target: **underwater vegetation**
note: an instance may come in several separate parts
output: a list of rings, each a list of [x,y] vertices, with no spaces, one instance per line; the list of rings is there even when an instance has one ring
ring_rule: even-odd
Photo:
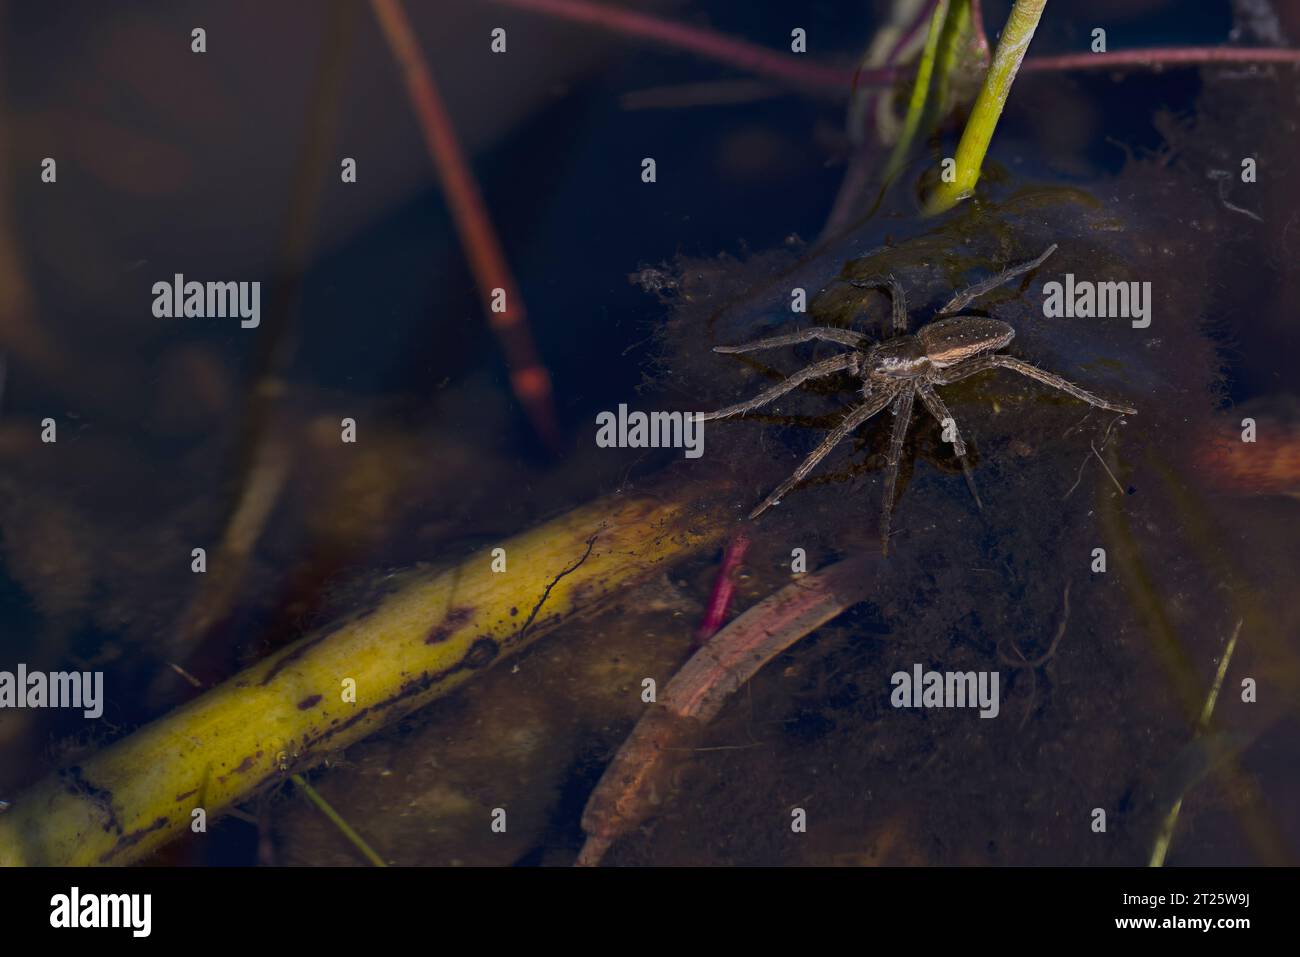
[[[265,247],[241,264],[194,253],[162,225],[111,228],[144,188],[123,159],[93,159],[65,209],[25,185],[0,221],[7,294],[0,511],[10,632],[0,665],[104,675],[105,721],[35,709],[0,709],[0,863],[531,864],[1294,864],[1300,614],[1293,603],[1299,450],[1293,357],[1297,63],[1286,21],[1248,21],[1225,3],[1203,49],[1128,42],[1170,27],[1175,4],[1141,15],[1056,2],[883,4],[846,22],[838,46],[760,4],[750,15],[791,49],[742,42],[724,10],[713,27],[610,4],[529,0],[427,8],[381,0],[322,15],[297,142],[274,138],[281,216],[272,228],[214,185],[205,212],[241,211]],[[262,283],[259,319],[189,315],[182,276],[219,298],[217,261]],[[59,105],[21,91],[5,125],[77,139]],[[197,148],[192,170],[149,202],[156,217],[216,176]],[[115,117],[145,158],[187,153],[130,113]],[[95,65],[166,115],[168,96],[139,92],[119,50]],[[681,430],[629,441],[626,410]],[[532,106],[487,134],[493,99]],[[363,96],[345,80],[363,67],[385,93]],[[159,278],[172,314],[142,320]],[[70,279],[71,236],[82,236],[86,275]],[[117,211],[85,229],[86,203]],[[1092,19],[1114,25],[1097,51]],[[212,103],[257,103],[228,89]]]

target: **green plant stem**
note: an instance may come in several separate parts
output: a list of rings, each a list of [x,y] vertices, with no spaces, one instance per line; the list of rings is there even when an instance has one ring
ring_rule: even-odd
[[[910,151],[924,114],[934,68],[939,39],[949,12],[949,0],[939,0],[933,11],[902,129],[884,171],[883,177],[885,181],[891,180],[902,167]]]
[[[958,67],[958,58],[963,45],[973,43],[973,25],[971,0],[956,0],[945,23],[939,42],[936,60],[935,93],[930,102],[929,113],[941,114],[949,108],[953,76]]]
[[[1239,620],[1224,652],[1208,695],[1204,703],[1194,737],[1200,736],[1207,730],[1243,624],[1244,619]],[[1183,799],[1181,795],[1172,805],[1164,820],[1160,831],[1155,842],[1149,864],[1152,868],[1163,866],[1173,835],[1180,812]]]
[[[301,774],[295,773],[290,776],[295,784],[305,795],[374,866],[387,867],[386,863],[328,802],[311,786]]]
[[[1016,0],[996,49],[994,56],[957,149],[955,177],[952,182],[941,182],[926,203],[926,214],[933,215],[947,211],[972,192],[979,178],[983,160],[1015,77],[1040,19],[1047,0]]]

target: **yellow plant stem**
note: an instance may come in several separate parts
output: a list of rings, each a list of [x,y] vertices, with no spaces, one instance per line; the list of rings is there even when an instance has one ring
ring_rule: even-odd
[[[137,860],[284,777],[313,767],[329,755],[435,699],[619,591],[721,539],[729,527],[716,495],[677,483],[670,492],[602,499],[473,555],[445,572],[415,574],[368,610],[284,648],[175,711],[91,756],[79,766],[58,770],[17,797],[0,819],[0,865],[73,865],[122,864]]]
[[[1207,730],[1243,624],[1243,620],[1239,620],[1224,652],[1211,687],[1203,707],[1194,735],[1198,737]],[[1184,799],[1180,796],[1171,807],[1165,818],[1153,848],[1149,866],[1154,867],[1163,866],[1173,835]]]
[[[374,866],[387,867],[386,863],[328,802],[312,787],[302,775],[296,773],[291,776],[294,783],[303,793]]]
[[[978,180],[985,155],[1015,77],[1041,17],[1047,0],[1016,0],[1003,31],[984,81],[960,140],[955,158],[955,175],[952,181],[942,181],[935,189],[926,204],[927,215],[934,215],[948,210],[972,193]]]

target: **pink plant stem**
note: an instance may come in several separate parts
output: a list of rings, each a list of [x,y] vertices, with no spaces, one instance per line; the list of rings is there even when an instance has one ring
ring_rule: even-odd
[[[524,408],[541,440],[554,451],[561,447],[553,405],[551,379],[537,354],[530,332],[522,296],[515,283],[479,189],[458,142],[455,129],[400,0],[371,0],[371,5],[403,75],[413,107],[481,295],[488,321],[504,351],[513,392]],[[505,312],[494,311],[492,307],[496,289],[505,292]]]
[[[801,578],[739,615],[713,642],[696,652],[679,670],[660,696],[660,705],[675,716],[708,723],[720,712],[727,699],[776,656],[806,635],[869,596],[878,588],[883,560],[871,552],[842,561]]]
[[[806,87],[836,89],[860,85],[889,83],[893,78],[892,70],[857,71],[809,62],[804,57],[780,53],[708,30],[689,26],[648,15],[586,0],[491,0],[499,4],[596,26],[635,37],[659,42],[672,47],[691,51],[755,74],[783,79]]]
[[[1187,47],[1147,48],[1101,53],[1080,53],[1027,57],[1023,62],[1021,69],[1028,72],[1058,71],[1080,69],[1111,69],[1134,66],[1151,68],[1178,65],[1221,63],[1285,63],[1300,64],[1300,49],[1251,47],[1220,47]]]
[[[750,545],[750,541],[744,530],[738,530],[731,538],[724,552],[722,563],[712,590],[705,616],[697,630],[695,638],[697,643],[703,643],[713,636],[721,627],[735,592],[735,576]]]
[[[982,0],[971,0],[971,21],[976,49],[985,65],[990,63],[990,48],[987,36],[984,29],[983,21]]]
[[[603,774],[584,810],[581,823],[587,839],[575,863],[580,866],[596,866],[613,843],[651,816],[670,784],[672,770],[705,726],[715,718],[730,697],[770,661],[799,640],[870,595],[878,587],[883,561],[874,552],[845,560],[801,578],[741,614],[712,641],[695,652],[664,689],[658,702],[648,708]]]
[[[813,63],[711,31],[584,0],[490,0],[498,4],[596,26],[635,37],[652,40],[671,47],[688,50],[752,73],[783,79],[805,86],[829,89],[890,84],[900,75],[900,68],[889,65],[870,70],[849,70]],[[1155,68],[1170,65],[1228,62],[1249,63],[1300,63],[1300,49],[1255,47],[1173,47],[1137,49],[1107,53],[1083,53],[1026,57],[1020,68],[1025,71],[1046,72],[1079,69],[1109,69],[1133,66]],[[972,18],[976,41],[987,54],[988,40],[984,31],[981,0],[972,0]]]

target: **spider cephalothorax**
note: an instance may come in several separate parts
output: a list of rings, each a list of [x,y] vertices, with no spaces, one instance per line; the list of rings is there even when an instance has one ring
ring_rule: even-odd
[[[1121,413],[1136,414],[1135,408],[1098,397],[1060,377],[997,351],[1010,343],[1015,333],[1009,324],[989,318],[956,314],[975,299],[1042,264],[1058,248],[1053,244],[1036,259],[1010,268],[955,294],[936,314],[941,317],[909,335],[905,296],[900,284],[892,278],[853,282],[857,286],[886,288],[891,299],[894,337],[874,345],[861,333],[833,327],[817,327],[734,346],[716,346],[714,352],[741,353],[817,340],[846,344],[852,350],[809,365],[750,400],[699,416],[701,421],[736,415],[761,407],[814,378],[845,371],[862,379],[864,402],[849,412],[787,480],[775,489],[748,517],[756,518],[805,477],[842,439],[892,402],[895,420],[889,449],[881,524],[882,550],[887,553],[891,511],[903,443],[916,397],[946,430],[973,491],[963,438],[935,389],[994,368],[1011,369],[1097,407]]]

